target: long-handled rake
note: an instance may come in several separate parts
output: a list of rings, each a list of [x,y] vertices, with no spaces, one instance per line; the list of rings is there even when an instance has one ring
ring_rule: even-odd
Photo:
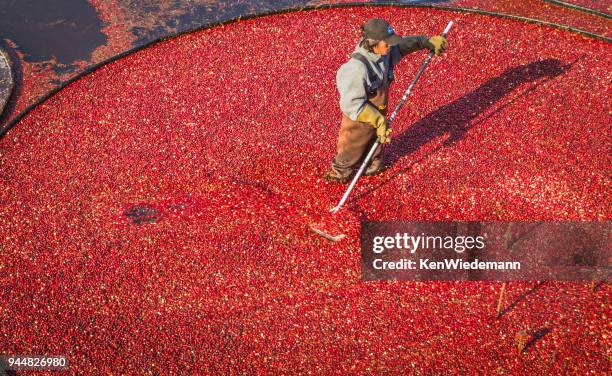
[[[343,206],[346,202],[351,192],[354,188],[358,180],[361,176],[369,163],[379,145],[379,141],[377,139],[370,149],[368,153],[343,196],[338,204],[329,211],[333,214],[336,214]],[[402,108],[416,83],[434,55],[434,52],[430,52],[418,71],[415,77],[404,93],[400,101],[393,112],[388,119],[387,122],[389,129],[398,112]],[[316,225],[311,225],[310,228],[316,233],[328,239],[336,242],[341,240],[347,235],[343,234],[334,235],[321,229],[316,227]],[[453,21],[450,21],[442,33],[443,37],[447,35],[453,25]]]

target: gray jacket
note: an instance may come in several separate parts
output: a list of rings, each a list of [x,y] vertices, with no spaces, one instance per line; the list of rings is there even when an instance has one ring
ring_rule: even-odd
[[[359,60],[352,58],[340,67],[336,75],[336,82],[337,88],[340,94],[340,108],[343,113],[352,120],[356,120],[368,99],[367,92],[376,90],[389,82],[389,74],[390,68],[394,67],[401,59],[409,53],[418,50],[431,47],[425,36],[416,36],[412,37],[403,37],[403,41],[398,45],[391,47],[390,52],[386,55],[382,55],[369,52],[358,44],[354,51],[359,53],[365,56],[376,78],[373,83],[370,80],[367,67]]]

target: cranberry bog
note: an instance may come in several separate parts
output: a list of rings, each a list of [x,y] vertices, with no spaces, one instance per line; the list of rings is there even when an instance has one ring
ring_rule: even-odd
[[[609,287],[603,283],[593,292],[589,284],[553,282],[509,283],[502,316],[495,313],[501,282],[365,282],[360,279],[359,220],[610,220],[610,63],[608,43],[566,31],[490,16],[422,8],[356,7],[284,13],[219,25],[160,42],[112,62],[75,81],[30,111],[0,139],[1,260],[0,347],[14,354],[65,354],[74,373],[135,373],[146,369],[154,373],[433,373],[606,374],[610,368]],[[393,141],[382,154],[391,167],[379,176],[362,179],[347,204],[347,239],[334,244],[309,231],[309,222],[335,205],[346,187],[320,178],[333,156],[340,117],[334,80],[336,71],[356,45],[359,24],[373,16],[387,18],[401,35],[437,34],[453,19],[447,52],[431,62],[395,122]],[[426,51],[410,54],[397,68],[389,103],[393,106],[426,56]]]

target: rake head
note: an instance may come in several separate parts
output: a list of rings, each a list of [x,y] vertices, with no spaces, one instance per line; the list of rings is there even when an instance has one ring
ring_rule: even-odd
[[[346,237],[346,235],[342,233],[331,233],[322,229],[317,227],[317,225],[310,225],[311,230],[313,231],[319,235],[329,240],[336,242],[338,242]]]

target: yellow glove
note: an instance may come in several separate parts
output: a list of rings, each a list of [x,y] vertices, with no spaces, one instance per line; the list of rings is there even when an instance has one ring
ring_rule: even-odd
[[[427,41],[429,42],[431,46],[428,46],[430,50],[430,51],[434,52],[436,56],[440,56],[440,53],[444,52],[447,46],[447,41],[445,37],[441,36],[433,36]]]
[[[358,121],[370,124],[376,131],[378,139],[381,144],[387,143],[391,141],[390,135],[391,131],[387,126],[384,115],[381,114],[375,107],[368,103],[367,102],[360,114],[358,115],[357,120]]]
[[[388,129],[387,125],[386,124],[382,127],[380,127],[376,129],[378,140],[380,144],[384,144],[390,142],[391,140],[391,129]]]

